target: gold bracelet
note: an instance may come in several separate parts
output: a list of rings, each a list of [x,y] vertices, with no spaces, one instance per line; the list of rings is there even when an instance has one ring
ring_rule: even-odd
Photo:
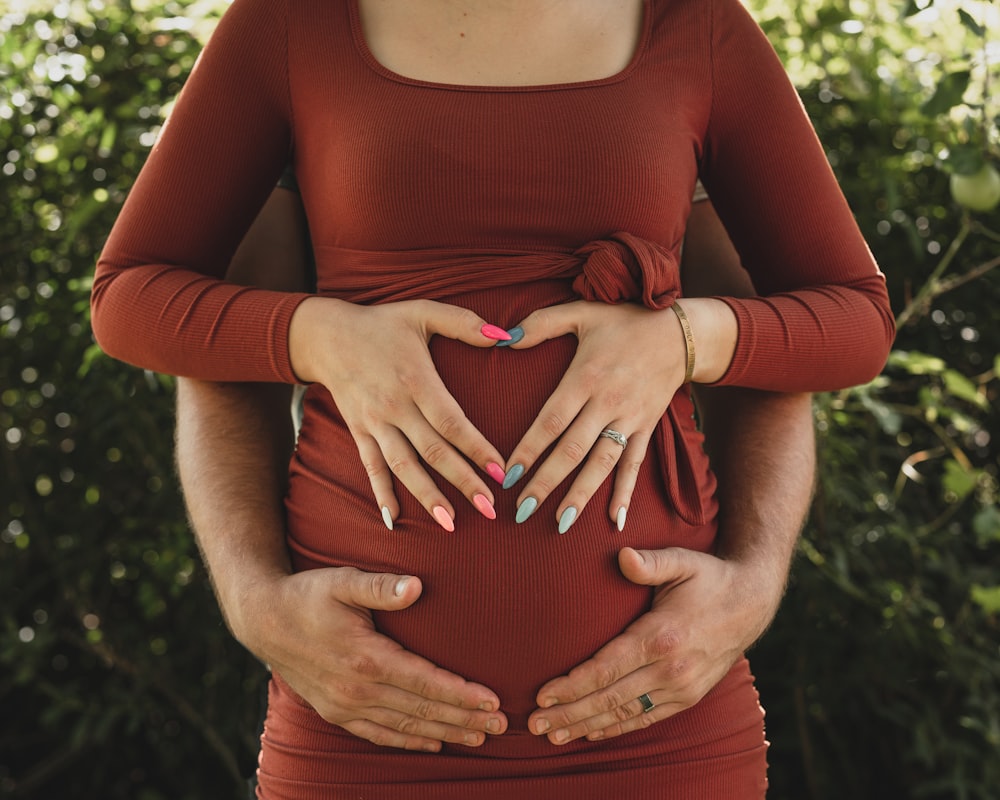
[[[695,343],[690,323],[688,318],[683,309],[678,302],[674,302],[671,306],[680,323],[685,340],[686,354],[687,359],[684,383],[688,383],[692,381],[695,367]]]

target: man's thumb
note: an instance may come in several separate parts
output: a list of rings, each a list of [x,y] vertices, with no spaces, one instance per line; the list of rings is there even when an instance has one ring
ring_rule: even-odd
[[[369,609],[389,611],[406,608],[418,599],[422,591],[421,581],[416,577],[399,575],[388,573],[370,573],[357,570],[352,570],[340,576],[344,579],[343,589],[349,597],[349,604]]]
[[[651,550],[639,550],[627,547],[619,552],[619,566],[624,576],[632,582],[640,585],[657,586],[682,581],[689,577],[692,571],[689,561],[693,554],[689,551],[677,547]]]

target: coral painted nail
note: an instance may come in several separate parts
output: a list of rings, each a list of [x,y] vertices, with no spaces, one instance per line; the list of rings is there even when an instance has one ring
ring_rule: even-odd
[[[480,512],[484,516],[489,519],[496,519],[496,512],[493,505],[485,495],[479,493],[473,496],[473,504]]]
[[[498,341],[509,341],[512,337],[508,332],[497,326],[487,323],[482,326],[481,333],[487,338]]]
[[[486,473],[497,482],[501,484],[503,483],[505,476],[505,472],[501,466],[495,462],[491,462],[486,465]]]
[[[455,529],[454,522],[452,518],[444,507],[439,505],[432,508],[432,514],[437,522],[448,532],[453,532]]]

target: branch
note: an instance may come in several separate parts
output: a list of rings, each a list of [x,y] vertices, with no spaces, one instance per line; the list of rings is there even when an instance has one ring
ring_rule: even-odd
[[[933,299],[939,295],[940,277],[946,271],[971,232],[972,224],[967,213],[963,219],[961,228],[950,244],[948,249],[917,294],[899,315],[896,320],[897,329],[901,329],[914,315],[925,313]]]
[[[984,275],[993,269],[1000,265],[1000,256],[975,267],[961,275],[951,277],[946,280],[940,281],[938,289],[934,295],[935,297],[955,289]]]

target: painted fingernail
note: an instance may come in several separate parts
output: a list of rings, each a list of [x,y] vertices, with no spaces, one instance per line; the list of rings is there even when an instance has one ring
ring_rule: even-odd
[[[518,343],[524,338],[525,332],[519,325],[506,331],[507,337],[505,340],[499,342],[497,346],[502,347]]]
[[[494,507],[490,501],[485,495],[479,493],[473,496],[473,504],[482,515],[491,520],[496,519],[496,513]]]
[[[448,532],[453,532],[455,529],[453,520],[445,508],[439,505],[432,508],[432,514],[438,523]]]
[[[494,462],[491,462],[486,465],[486,473],[497,482],[502,484],[505,478],[505,473],[502,467],[498,464]]]
[[[387,506],[381,506],[381,512],[382,520],[389,531],[393,531],[393,521],[391,513]]]
[[[567,532],[574,522],[577,516],[577,509],[571,505],[563,511],[560,517],[558,525],[558,531],[561,535]]]
[[[616,517],[616,525],[619,532],[623,531],[625,525],[627,514],[627,509],[625,506],[621,506],[618,511]]]
[[[505,489],[509,489],[515,485],[521,478],[525,471],[524,466],[520,464],[514,464],[506,473],[502,482],[502,487]]]
[[[520,504],[516,511],[515,520],[518,523],[523,523],[534,513],[538,505],[538,501],[533,497],[529,496]]]
[[[487,338],[498,341],[509,341],[512,337],[510,333],[499,327],[491,324],[484,324],[481,328],[481,333]]]

